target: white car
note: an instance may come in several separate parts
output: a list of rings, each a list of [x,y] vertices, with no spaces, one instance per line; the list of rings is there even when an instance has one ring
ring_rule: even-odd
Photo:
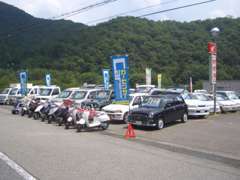
[[[221,95],[228,98],[230,100],[234,102],[235,104],[236,102],[237,110],[240,110],[240,100],[236,93],[237,92],[231,91],[217,91],[217,95]]]
[[[191,94],[186,94],[188,95],[184,95],[183,97],[188,107],[188,116],[199,117],[199,116],[203,117],[207,117],[210,113],[210,106],[208,105],[204,102],[198,99],[195,95]]]
[[[230,100],[225,96],[218,94],[216,95],[216,99],[219,105],[220,105],[221,111],[222,113],[229,112],[236,112],[238,109],[238,107],[237,103],[234,102]]]
[[[128,116],[129,110],[131,110],[135,108],[138,108],[141,103],[143,99],[143,97],[147,95],[146,93],[137,93],[133,94],[130,94],[128,106],[127,104],[111,104],[104,107],[103,108],[102,110],[106,112],[109,116],[111,120],[114,120],[123,121],[127,123],[128,121]]]
[[[98,93],[103,91],[103,89],[78,89],[80,90],[76,90],[73,94],[72,93],[71,100],[73,100],[77,106],[81,106],[82,102],[83,102],[90,99],[96,99],[96,98],[98,94]]]
[[[79,88],[70,88],[66,89],[60,93],[57,97],[52,99],[51,101],[55,103],[61,103],[64,101],[62,100],[71,99],[73,95],[73,94],[79,90],[81,89]]]
[[[137,83],[135,92],[138,93],[147,93],[153,88],[155,88],[155,85],[138,85]]]
[[[12,89],[13,88],[5,88],[0,94],[0,104],[7,104],[8,100],[8,97]]]
[[[52,100],[52,99],[57,97],[61,92],[61,91],[60,87],[53,85],[51,86],[39,86],[39,95],[36,95],[35,97],[40,99],[43,100]]]
[[[205,94],[201,93],[193,93],[193,96],[194,94],[197,98],[198,99],[202,101],[202,102],[206,104],[206,107],[207,105],[210,109],[209,111],[211,112],[209,113],[214,113],[214,100]],[[220,106],[219,105],[217,101],[216,103],[216,112],[221,112]]]

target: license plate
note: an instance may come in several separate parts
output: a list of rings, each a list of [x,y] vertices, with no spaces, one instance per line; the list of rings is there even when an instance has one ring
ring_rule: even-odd
[[[135,124],[140,125],[143,123],[140,121],[136,121]]]
[[[206,111],[202,110],[201,109],[201,113],[204,113]]]

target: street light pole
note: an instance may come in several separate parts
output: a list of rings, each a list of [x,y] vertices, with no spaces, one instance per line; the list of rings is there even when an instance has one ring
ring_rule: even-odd
[[[216,76],[217,56],[217,42],[216,40],[218,35],[220,31],[219,28],[215,27],[211,29],[211,33],[214,39],[214,46],[215,50],[212,52],[211,53],[211,81],[213,88],[214,105],[214,114],[216,114],[216,86],[217,80]],[[212,71],[214,70],[214,73]],[[213,67],[214,65],[214,68]],[[213,76],[214,75],[214,78]]]

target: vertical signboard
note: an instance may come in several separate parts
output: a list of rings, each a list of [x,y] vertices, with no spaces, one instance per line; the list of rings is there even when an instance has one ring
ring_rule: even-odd
[[[158,74],[157,78],[158,80],[158,88],[160,88],[161,90],[162,78],[162,74]]]
[[[45,77],[46,86],[51,86],[51,74],[46,74]]]
[[[146,68],[146,85],[151,85],[151,68]]]
[[[112,56],[112,66],[114,85],[114,90],[115,100],[118,101],[128,100],[129,96],[129,84],[128,69],[129,71],[128,64],[128,56]]]
[[[210,55],[210,60],[209,64],[210,70],[210,74],[209,72],[210,78],[209,76],[210,81],[212,84],[216,84],[217,68],[217,55],[216,57],[217,50],[216,43],[210,42],[208,44],[208,52]]]
[[[110,76],[109,74],[110,70],[108,69],[104,69],[102,70],[103,78],[104,88],[105,90],[109,90],[109,86]]]
[[[20,80],[20,86],[21,90],[20,91],[22,95],[26,95],[27,93],[27,81],[28,77],[27,76],[27,72],[23,71],[24,72],[20,72],[19,76]]]
[[[193,91],[192,76],[191,78],[190,76],[189,89],[190,93],[194,92]]]

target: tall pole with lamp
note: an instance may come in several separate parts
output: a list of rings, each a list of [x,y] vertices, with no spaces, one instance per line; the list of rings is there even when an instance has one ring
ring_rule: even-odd
[[[217,71],[217,42],[216,40],[218,36],[220,31],[218,27],[215,27],[211,29],[211,34],[213,37],[214,41],[213,43],[211,42],[208,43],[208,50],[210,54],[211,58],[210,59],[210,80],[212,85],[212,89],[214,101],[214,114],[216,114],[216,93]]]

